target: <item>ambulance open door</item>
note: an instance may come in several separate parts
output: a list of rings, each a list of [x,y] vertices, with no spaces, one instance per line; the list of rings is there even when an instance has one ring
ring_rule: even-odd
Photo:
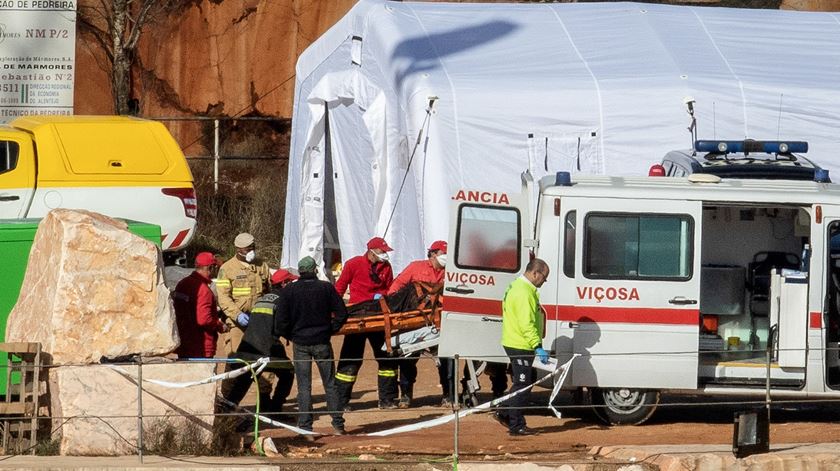
[[[531,232],[529,209],[529,188],[525,184],[522,194],[469,191],[459,191],[452,197],[450,220],[449,253],[444,289],[441,335],[439,355],[450,357],[457,354],[462,357],[479,358],[487,361],[508,362],[501,344],[502,300],[507,286],[524,271],[530,256],[527,242]]]
[[[565,244],[569,253],[563,253],[562,270],[555,279],[559,289],[555,329],[558,360],[563,361],[573,353],[582,355],[573,366],[571,381],[577,387],[661,389],[673,388],[692,389],[697,387],[698,365],[700,270],[700,243],[702,231],[701,202],[693,201],[569,197],[562,200],[563,218],[569,228],[562,236],[575,238]]]

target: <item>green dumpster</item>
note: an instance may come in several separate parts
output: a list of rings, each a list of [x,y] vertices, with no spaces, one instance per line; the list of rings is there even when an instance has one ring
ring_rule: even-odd
[[[0,275],[0,341],[5,341],[5,333],[8,316],[17,301],[27,265],[30,251],[40,219],[4,220],[0,219]],[[126,220],[129,231],[160,246],[161,234],[159,226],[140,222]],[[0,353],[0,394],[6,394],[5,374],[6,356]]]

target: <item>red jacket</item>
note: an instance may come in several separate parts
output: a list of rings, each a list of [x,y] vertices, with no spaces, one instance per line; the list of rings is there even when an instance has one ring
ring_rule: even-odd
[[[338,295],[343,296],[349,285],[350,292],[349,303],[353,304],[366,301],[372,300],[375,294],[380,294],[384,296],[393,280],[393,271],[389,262],[380,262],[373,264],[368,260],[367,255],[359,255],[346,261],[340,276],[335,285]],[[380,282],[375,282],[370,275],[373,269],[377,275]]]
[[[175,309],[177,325],[180,338],[180,345],[176,351],[180,358],[212,358],[215,354],[218,335],[223,329],[223,324],[217,315],[217,306],[216,299],[209,286],[211,281],[195,271],[179,282],[172,294]]]
[[[432,261],[426,259],[412,262],[400,273],[391,285],[387,294],[392,294],[399,290],[411,282],[422,282],[436,284],[442,284],[445,270],[442,268],[438,270],[433,265]]]

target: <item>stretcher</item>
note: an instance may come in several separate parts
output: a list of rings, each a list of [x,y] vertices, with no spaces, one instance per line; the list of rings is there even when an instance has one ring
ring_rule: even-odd
[[[375,300],[348,306],[348,319],[337,335],[343,335],[374,332],[384,332],[386,349],[389,353],[393,352],[392,339],[401,333],[425,327],[440,328],[441,314],[441,299],[442,285],[415,282],[408,285],[394,294]]]
[[[349,318],[337,335],[342,335],[373,332],[385,332],[384,351],[397,356],[407,356],[425,351],[433,355],[435,362],[440,362],[435,353],[440,340],[439,335],[442,305],[441,301],[442,285],[415,282],[405,287],[396,293],[376,300],[352,305],[348,305]],[[466,359],[462,381],[461,400],[466,404],[478,404],[476,395],[481,388],[478,378],[483,372],[487,363],[479,360]]]

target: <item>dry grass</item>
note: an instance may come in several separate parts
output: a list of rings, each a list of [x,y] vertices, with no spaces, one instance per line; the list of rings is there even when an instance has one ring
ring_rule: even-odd
[[[238,421],[224,420],[228,417],[216,417],[211,437],[199,424],[181,417],[158,418],[144,426],[144,448],[147,453],[163,456],[189,455],[200,456],[226,456],[239,455],[243,453],[239,436],[234,427]]]
[[[214,190],[213,160],[190,159],[190,165],[193,173],[198,201],[198,224],[197,233],[189,249],[188,260],[199,251],[211,251],[227,258],[233,255],[233,239],[239,232],[249,232],[256,237],[258,254],[273,267],[278,267],[281,253],[287,172],[288,133],[280,135],[264,127],[249,133],[242,130],[228,135],[228,139],[222,143],[222,155],[243,157],[247,155],[248,159],[220,159],[218,190]],[[276,152],[284,152],[281,156]]]
[[[256,237],[258,254],[272,265],[277,266],[280,258],[287,173],[286,160],[266,160],[262,161],[239,161],[223,162],[224,169],[220,173],[219,191],[214,191],[212,169],[212,162],[196,161],[192,164],[198,199],[198,229],[190,248],[193,253],[206,250],[223,255],[227,258],[233,255],[233,239],[239,232],[249,232]]]

